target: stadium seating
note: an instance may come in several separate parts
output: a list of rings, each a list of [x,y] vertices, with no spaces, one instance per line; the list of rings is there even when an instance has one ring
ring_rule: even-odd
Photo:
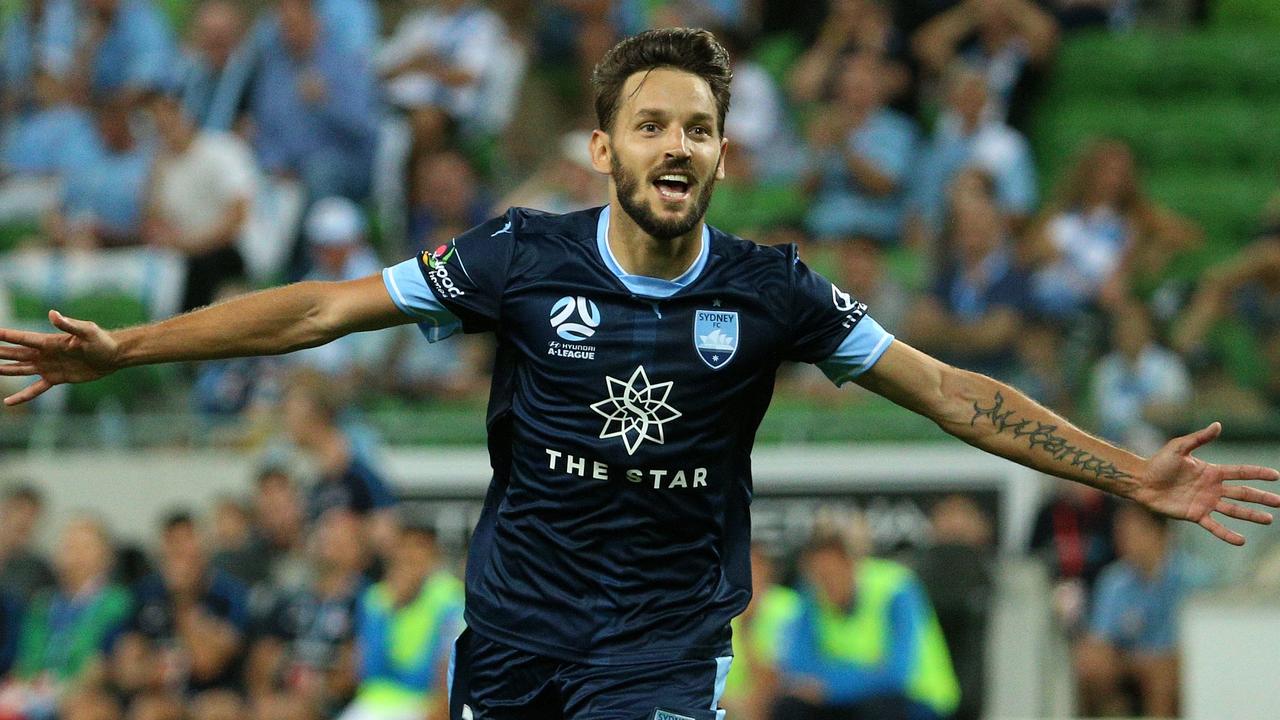
[[[1280,107],[1280,55],[1275,54],[1275,34],[1253,29],[1250,33],[1213,31],[1173,35],[1151,32],[1119,37],[1109,34],[1080,36],[1064,44],[1046,93],[1038,109],[1032,136],[1046,186],[1061,176],[1076,151],[1090,138],[1110,134],[1131,143],[1145,172],[1145,180],[1153,196],[1204,225],[1210,246],[1177,271],[1187,277],[1248,241],[1266,199],[1277,186],[1276,170],[1280,167],[1280,130],[1271,119]]]

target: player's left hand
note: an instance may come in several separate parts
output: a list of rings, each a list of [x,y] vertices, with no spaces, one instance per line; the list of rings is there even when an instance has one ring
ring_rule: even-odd
[[[1228,529],[1211,516],[1215,512],[1230,517],[1264,525],[1272,522],[1272,514],[1240,504],[1254,503],[1271,507],[1280,507],[1280,495],[1246,486],[1224,484],[1230,480],[1251,480],[1274,481],[1280,478],[1280,473],[1275,469],[1251,465],[1215,465],[1193,457],[1192,452],[1216,438],[1221,432],[1221,423],[1215,422],[1202,430],[1171,440],[1150,459],[1142,486],[1131,495],[1132,499],[1164,515],[1197,523],[1223,541],[1239,546],[1246,542],[1240,533]]]

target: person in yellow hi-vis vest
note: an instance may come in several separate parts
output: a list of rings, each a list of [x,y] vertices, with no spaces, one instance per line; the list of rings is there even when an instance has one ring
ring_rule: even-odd
[[[960,690],[937,619],[922,588],[911,571],[900,564],[871,557],[855,558],[841,537],[821,535],[810,544],[803,559],[807,588],[802,592],[795,617],[785,631],[777,660],[782,681],[781,697],[774,707],[772,720],[933,720],[949,717],[959,704]]]
[[[775,563],[759,543],[753,543],[751,550],[752,584],[752,599],[745,611],[732,621],[733,645],[733,659],[720,703],[732,720],[766,720],[777,692],[776,663],[782,632],[799,611],[800,595],[790,588],[776,583]]]
[[[406,527],[400,531],[384,581],[369,588],[360,600],[357,644],[361,681],[355,698],[338,720],[444,720],[447,716],[447,667],[453,642],[462,629],[463,583],[441,566],[434,532],[422,527]]]

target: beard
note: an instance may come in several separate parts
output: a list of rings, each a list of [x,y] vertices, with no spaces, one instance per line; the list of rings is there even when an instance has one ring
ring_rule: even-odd
[[[615,152],[611,158],[611,173],[617,188],[618,200],[623,209],[644,232],[658,240],[670,240],[687,234],[693,230],[704,217],[711,200],[716,179],[714,171],[706,180],[691,187],[691,192],[696,191],[689,208],[683,215],[670,219],[662,218],[652,211],[643,194],[640,178],[623,168]],[[693,177],[691,164],[685,163],[678,166],[664,166],[657,175],[673,172],[684,172]]]

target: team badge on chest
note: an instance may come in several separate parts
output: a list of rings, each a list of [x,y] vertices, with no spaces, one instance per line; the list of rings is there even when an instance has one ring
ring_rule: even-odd
[[[734,311],[726,311],[718,310],[695,310],[693,336],[695,347],[701,359],[710,367],[717,370],[725,366],[732,358],[736,352],[739,339],[738,313]]]

